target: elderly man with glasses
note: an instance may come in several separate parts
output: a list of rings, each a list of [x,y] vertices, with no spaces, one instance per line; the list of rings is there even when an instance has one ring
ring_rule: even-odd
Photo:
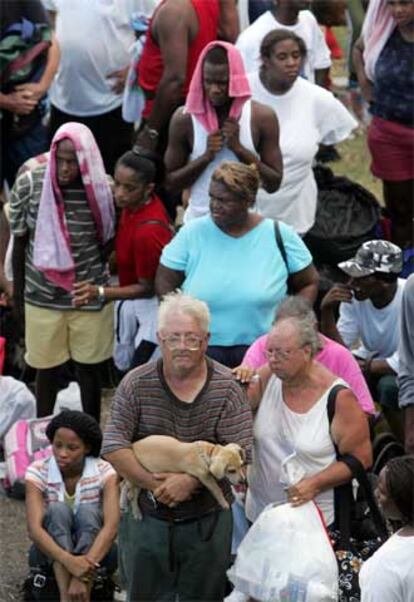
[[[232,529],[231,511],[219,508],[216,501],[198,480],[186,474],[173,473],[153,474],[146,471],[133,454],[130,443],[149,435],[167,435],[186,442],[205,440],[218,444],[237,443],[243,447],[249,462],[252,440],[252,417],[245,395],[229,369],[206,357],[209,335],[209,313],[206,303],[176,291],[166,295],[160,305],[158,319],[158,337],[162,358],[131,371],[123,380],[117,389],[105,433],[102,453],[120,474],[140,486],[139,504],[143,515],[142,521],[136,521],[128,510],[122,517],[119,539],[121,568],[125,576],[129,601],[168,600],[222,600],[225,592],[225,572],[229,565]],[[220,485],[229,504],[233,501],[229,483],[223,480]]]

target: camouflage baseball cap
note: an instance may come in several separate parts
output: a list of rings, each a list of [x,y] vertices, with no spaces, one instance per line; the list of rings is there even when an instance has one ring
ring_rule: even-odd
[[[339,263],[338,267],[348,275],[354,278],[359,278],[371,275],[376,272],[392,274],[399,274],[403,266],[403,257],[402,250],[396,245],[388,241],[382,240],[372,240],[362,244],[354,257],[346,261]]]

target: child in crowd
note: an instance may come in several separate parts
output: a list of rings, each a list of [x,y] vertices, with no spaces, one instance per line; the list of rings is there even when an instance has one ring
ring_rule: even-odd
[[[28,530],[33,543],[29,556],[30,567],[52,567],[60,593],[60,602],[67,602],[74,599],[89,602],[96,569],[103,564],[110,573],[116,569],[116,553],[113,543],[117,533],[119,518],[119,495],[118,478],[110,464],[99,458],[102,439],[102,433],[96,420],[89,415],[78,411],[64,411],[52,419],[45,433],[52,444],[53,456],[31,463],[26,474],[26,503]]]

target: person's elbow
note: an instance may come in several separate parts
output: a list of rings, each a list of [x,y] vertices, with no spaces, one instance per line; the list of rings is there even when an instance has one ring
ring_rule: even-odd
[[[274,193],[278,191],[280,187],[282,181],[283,171],[281,165],[280,167],[274,168],[267,178],[263,178],[262,182],[262,186],[264,190],[268,193]]]
[[[184,95],[185,79],[185,73],[180,70],[169,70],[164,73],[162,79],[162,85],[160,84],[159,88],[162,88],[162,92],[168,98],[175,104],[183,99]]]
[[[365,469],[366,470],[370,469],[373,463],[373,452],[371,443],[369,439],[369,435],[367,433],[367,440],[364,446],[360,450],[359,455],[358,453],[358,458]]]

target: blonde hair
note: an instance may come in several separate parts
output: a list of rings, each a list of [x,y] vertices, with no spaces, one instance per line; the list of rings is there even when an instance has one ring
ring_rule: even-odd
[[[195,319],[202,330],[207,333],[209,332],[210,314],[209,309],[206,303],[190,295],[187,295],[178,290],[165,295],[160,303],[158,313],[158,330],[161,330],[172,324],[171,323],[170,315],[174,313],[181,313],[190,316]]]
[[[213,171],[212,180],[223,184],[234,194],[242,198],[246,198],[253,201],[256,197],[260,183],[259,171],[255,163],[248,165],[238,162],[224,161]]]

